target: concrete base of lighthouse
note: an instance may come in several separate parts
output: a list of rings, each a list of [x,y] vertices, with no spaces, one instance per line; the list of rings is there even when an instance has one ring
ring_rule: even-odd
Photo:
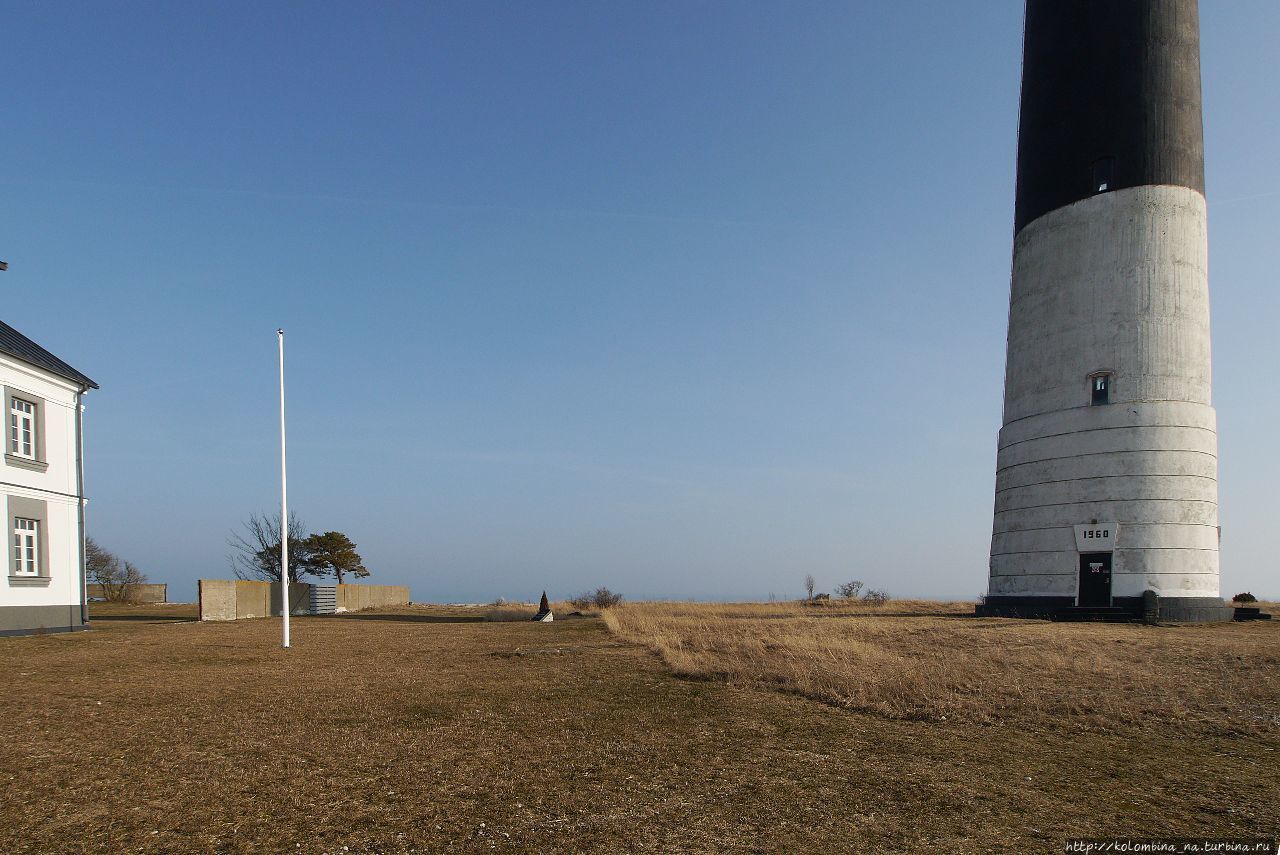
[[[1149,606],[1142,597],[1115,597],[1107,608],[1078,607],[1074,597],[1050,596],[989,596],[974,610],[978,617],[1006,617],[1057,620],[1069,620],[1081,617],[1091,617],[1138,621],[1144,619]],[[1162,597],[1156,596],[1156,620],[1161,623],[1204,623],[1225,622],[1237,619],[1237,608],[1218,597]]]

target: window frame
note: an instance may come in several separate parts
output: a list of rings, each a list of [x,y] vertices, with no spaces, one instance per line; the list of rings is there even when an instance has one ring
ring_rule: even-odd
[[[49,503],[43,500],[11,495],[0,497],[0,501],[6,500],[4,510],[8,526],[4,553],[7,563],[7,575],[9,587],[48,587],[51,581],[49,558],[50,554],[49,537]],[[27,555],[18,553],[29,546],[33,547],[30,557],[34,560],[35,571],[31,573]],[[32,536],[32,543],[17,542],[20,537]],[[22,527],[21,522],[34,523],[34,528]]]
[[[10,569],[10,575],[17,578],[39,578],[42,555],[40,545],[41,520],[23,517],[13,516],[13,551],[11,557],[12,565]]]
[[[8,454],[33,461],[37,459],[38,441],[37,404],[13,394],[9,394]]]
[[[44,473],[48,468],[46,439],[45,435],[47,410],[45,399],[24,389],[11,386],[2,386],[3,391],[4,433],[4,464]],[[30,418],[31,449],[29,454],[24,451],[21,433],[15,439],[15,431],[19,429],[19,417]],[[19,407],[19,403],[30,406],[30,413]]]
[[[1112,403],[1113,377],[1113,371],[1098,371],[1089,375],[1089,406],[1102,406]],[[1100,380],[1103,384],[1101,390],[1097,387]],[[1099,401],[1099,390],[1102,394]]]

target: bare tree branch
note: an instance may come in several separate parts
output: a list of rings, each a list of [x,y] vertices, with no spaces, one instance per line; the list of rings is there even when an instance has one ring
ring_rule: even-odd
[[[137,596],[137,587],[147,581],[146,575],[135,565],[128,561],[122,561],[112,553],[99,545],[91,538],[85,538],[86,574],[93,583],[99,585],[106,600],[113,602],[133,602]]]
[[[244,523],[243,532],[232,532],[227,542],[232,551],[228,556],[231,568],[238,579],[279,581],[281,574],[281,533],[280,513],[273,516],[253,514]],[[301,576],[312,572],[305,525],[296,514],[290,512],[288,525],[289,561],[289,580],[296,583]]]

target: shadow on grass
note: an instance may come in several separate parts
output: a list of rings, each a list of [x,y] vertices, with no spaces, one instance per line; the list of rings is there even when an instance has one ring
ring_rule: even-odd
[[[94,615],[90,613],[90,622],[126,621],[160,623],[185,622],[196,622],[198,617],[183,615],[142,615],[138,614],[132,615]]]
[[[480,615],[473,616],[465,615],[420,615],[398,614],[360,613],[345,613],[341,614],[315,616],[331,620],[359,620],[432,623],[479,623],[484,622],[484,617]]]
[[[811,613],[803,613],[799,616],[833,619],[934,618],[974,618],[975,614],[971,612],[895,612],[873,613],[823,613],[815,611]],[[760,614],[724,615],[729,619],[752,620],[770,619],[775,620],[793,618],[797,616],[795,613],[764,613]]]

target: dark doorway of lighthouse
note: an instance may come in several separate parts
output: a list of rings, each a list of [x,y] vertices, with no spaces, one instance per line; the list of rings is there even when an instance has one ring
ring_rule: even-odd
[[[1080,569],[1077,605],[1081,607],[1106,607],[1111,605],[1112,553],[1085,553],[1080,555]]]

